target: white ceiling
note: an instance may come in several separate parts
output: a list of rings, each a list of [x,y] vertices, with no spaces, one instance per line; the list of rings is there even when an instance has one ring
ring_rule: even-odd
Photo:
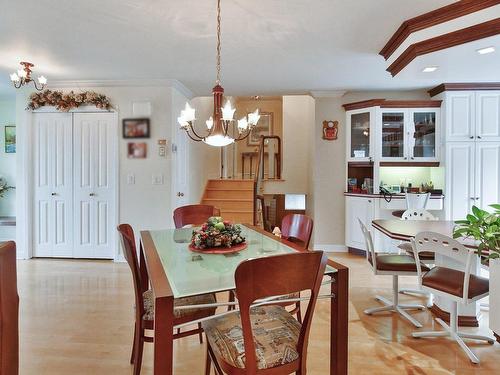
[[[452,62],[445,53],[437,54],[431,65],[443,66],[435,74],[423,76],[420,72],[419,58],[394,79],[385,71],[387,64],[378,52],[404,20],[453,2],[447,0],[222,0],[222,82],[228,94],[235,95],[302,93],[314,90],[382,90],[427,88],[445,81],[500,81],[500,43],[497,37],[487,44],[496,43],[498,52],[484,59],[478,59],[475,53],[461,47]],[[49,80],[156,79],[177,79],[198,95],[209,95],[215,79],[215,0],[88,0],[82,1],[48,0],[0,0],[0,94],[15,93],[10,87],[8,73],[17,69],[20,59],[36,63],[35,75],[44,74]]]

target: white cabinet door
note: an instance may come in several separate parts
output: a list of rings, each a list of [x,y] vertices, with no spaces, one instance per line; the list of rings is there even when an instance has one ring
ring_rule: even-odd
[[[440,110],[433,108],[410,109],[408,119],[408,129],[407,133],[408,137],[408,153],[410,161],[439,161],[439,126]]]
[[[449,220],[455,220],[464,219],[470,211],[475,198],[474,191],[474,158],[475,142],[456,142],[446,144],[446,191],[445,195],[446,217]]]
[[[488,206],[492,204],[496,204],[500,203],[500,142],[476,142],[475,163],[475,197],[474,204],[480,208],[492,210]]]
[[[409,157],[409,147],[408,110],[399,108],[395,109],[382,108],[378,116],[377,127],[377,145],[380,152],[380,160],[385,161],[408,161]]]
[[[476,139],[480,141],[500,141],[500,92],[495,91],[476,92]]]
[[[116,187],[117,159],[116,146],[117,138],[116,113],[74,113],[74,215],[75,233],[74,256],[78,258],[114,258],[116,247],[116,227],[117,223],[116,210]]]
[[[346,245],[349,247],[366,251],[366,247],[365,240],[358,221],[358,217],[370,230],[372,221],[374,218],[374,199],[367,197],[355,197],[347,196],[346,199],[346,223],[345,221]]]
[[[448,142],[455,141],[468,141],[475,138],[475,99],[475,93],[471,92],[448,92],[446,98],[446,139]]]
[[[375,138],[375,120],[376,112],[375,108],[364,108],[362,109],[349,111],[346,113],[347,147],[347,161],[372,161],[375,154],[375,146],[374,142]]]
[[[35,197],[34,208],[34,257],[73,257],[73,222],[72,218],[73,208],[72,169],[72,115],[65,113],[36,113],[33,117],[33,126],[35,130],[35,145],[34,149],[35,171],[34,179],[35,183],[34,193]]]

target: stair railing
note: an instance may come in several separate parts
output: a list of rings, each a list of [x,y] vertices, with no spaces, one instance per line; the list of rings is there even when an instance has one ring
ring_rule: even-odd
[[[281,138],[276,135],[264,136],[266,135],[261,135],[259,141],[258,155],[256,171],[254,178],[254,207],[253,224],[257,226],[263,224],[264,199],[263,182],[265,175],[265,152],[266,140],[272,139],[277,140],[277,151],[274,162],[275,162],[275,175],[277,180],[281,179],[282,155]]]

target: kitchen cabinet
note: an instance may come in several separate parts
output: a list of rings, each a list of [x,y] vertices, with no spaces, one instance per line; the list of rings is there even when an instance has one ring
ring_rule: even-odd
[[[371,221],[375,218],[376,212],[375,198],[351,196],[346,196],[346,219],[345,228],[346,246],[357,249],[366,251],[366,247],[365,240],[358,221],[359,219],[365,224],[367,228],[371,228]]]
[[[369,161],[373,160],[374,154],[374,132],[373,132],[375,116],[375,108],[364,108],[364,109],[348,111],[346,116],[347,126],[347,157],[348,161]]]

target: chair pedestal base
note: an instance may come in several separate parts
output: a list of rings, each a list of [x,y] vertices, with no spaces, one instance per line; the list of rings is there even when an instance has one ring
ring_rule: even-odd
[[[423,296],[428,298],[426,306],[427,308],[431,308],[433,305],[433,297],[432,293],[427,292],[420,289],[410,289],[404,288],[399,290],[399,293],[406,295],[415,296]]]
[[[406,310],[424,310],[425,306],[418,304],[399,304],[398,287],[398,276],[393,274],[393,301],[389,301],[389,300],[381,296],[375,296],[375,299],[383,303],[385,306],[373,308],[368,309],[364,311],[365,314],[370,315],[380,312],[387,312],[385,311],[395,312],[399,314],[413,324],[416,328],[421,328],[423,325],[410,315]]]
[[[415,338],[444,337],[449,337],[457,342],[470,359],[472,363],[476,364],[480,363],[479,359],[465,343],[462,339],[470,339],[480,341],[485,341],[490,344],[494,344],[494,339],[490,337],[480,335],[476,335],[458,331],[457,310],[457,303],[454,301],[451,313],[450,326],[440,318],[436,318],[436,321],[443,327],[444,331],[415,332],[411,335]]]

